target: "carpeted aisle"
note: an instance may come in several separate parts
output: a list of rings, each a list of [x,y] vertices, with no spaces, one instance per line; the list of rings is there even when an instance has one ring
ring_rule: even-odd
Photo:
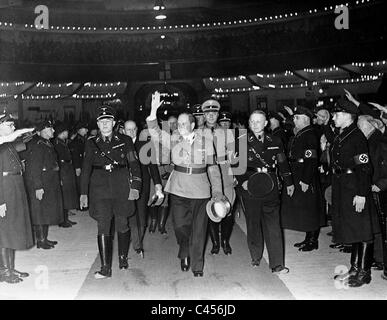
[[[263,260],[259,268],[250,267],[250,258],[248,253],[245,235],[236,223],[231,240],[233,251],[232,256],[227,256],[221,251],[219,255],[210,255],[210,242],[206,250],[204,274],[204,278],[194,278],[192,272],[181,272],[180,267],[180,262],[177,257],[177,246],[171,223],[167,221],[168,235],[146,233],[144,246],[145,250],[145,259],[142,259],[131,250],[128,270],[118,270],[117,244],[114,245],[113,264],[113,274],[112,279],[94,280],[94,272],[100,268],[99,256],[97,257],[77,295],[76,299],[215,299],[295,299],[283,283],[277,276],[272,274],[265,260]]]

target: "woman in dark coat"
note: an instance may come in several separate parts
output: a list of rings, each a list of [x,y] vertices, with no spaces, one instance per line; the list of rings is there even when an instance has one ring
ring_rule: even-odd
[[[32,228],[22,173],[22,164],[13,143],[0,144],[0,243],[1,252],[0,259],[0,282],[15,283],[22,281],[21,279],[30,275],[27,273],[18,271],[14,268],[15,264],[15,250],[23,250],[28,249],[33,246]],[[12,118],[7,113],[0,115],[0,137],[6,136],[15,130]]]
[[[56,153],[54,147],[48,139],[53,138],[54,130],[50,121],[45,121],[37,127],[37,131],[39,131],[40,137],[28,145],[29,150],[26,156],[26,184],[29,197],[32,221],[36,232],[37,242],[37,248],[50,249],[58,242],[47,239],[49,225],[58,225],[64,221],[63,210],[63,204],[60,184],[59,169]]]

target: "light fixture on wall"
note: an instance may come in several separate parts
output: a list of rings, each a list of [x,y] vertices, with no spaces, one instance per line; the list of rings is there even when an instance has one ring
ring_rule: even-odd
[[[155,17],[156,20],[163,20],[167,18],[167,17],[165,13],[165,9],[166,9],[165,5],[164,5],[162,0],[156,0],[155,5],[154,4],[153,10],[158,11],[158,12]]]
[[[155,4],[153,8],[153,10],[157,11],[161,10],[165,10],[165,5],[164,5],[162,0],[156,0]]]

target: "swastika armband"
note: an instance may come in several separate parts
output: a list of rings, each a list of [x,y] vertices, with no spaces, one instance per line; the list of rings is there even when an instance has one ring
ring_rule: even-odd
[[[368,154],[364,153],[363,154],[359,154],[355,156],[353,157],[355,158],[353,158],[356,165],[358,165],[365,164],[369,162],[369,158]]]
[[[279,162],[281,163],[286,161],[286,157],[284,153],[282,152],[277,154],[277,158],[278,162]]]
[[[313,158],[317,158],[317,151],[314,149],[309,149],[305,150],[304,156],[306,159]]]

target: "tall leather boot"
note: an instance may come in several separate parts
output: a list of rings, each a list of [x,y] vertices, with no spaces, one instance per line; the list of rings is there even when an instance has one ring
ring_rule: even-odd
[[[211,255],[212,254],[218,254],[220,249],[220,245],[219,226],[221,224],[211,221],[209,221],[209,223],[208,227],[210,236],[212,243]]]
[[[345,280],[352,276],[355,276],[357,273],[359,269],[358,268],[358,258],[359,258],[358,254],[359,248],[358,250],[359,244],[360,243],[353,243],[351,247],[351,253],[350,262],[351,266],[348,272],[343,274],[336,275],[334,278],[336,280],[344,281]]]
[[[232,254],[232,249],[229,243],[233,227],[234,220],[232,215],[228,215],[230,216],[227,216],[222,220],[220,224],[221,228],[221,245],[225,254],[227,255]]]
[[[356,275],[350,277],[348,283],[349,287],[360,287],[371,282],[371,267],[373,260],[373,243],[361,242],[363,243],[359,243],[358,252],[358,271]]]
[[[43,233],[45,242],[52,246],[54,246],[59,243],[57,241],[49,240],[48,240],[47,236],[48,238],[48,233],[49,227],[48,225],[44,225],[42,227],[43,229]]]
[[[305,239],[301,242],[293,244],[295,245],[293,246],[299,248],[303,246],[308,242],[309,242],[310,239],[312,235],[312,232],[306,232]]]
[[[3,268],[1,272],[1,277],[2,281],[13,284],[13,283],[17,283],[23,281],[23,280],[16,275],[13,271],[11,260],[10,260],[12,257],[8,251],[12,249],[6,248],[1,248],[1,253],[3,265]]]
[[[46,249],[50,249],[54,248],[54,245],[49,244],[46,240],[45,238],[44,231],[44,226],[42,225],[35,225],[34,227],[36,236],[36,240],[37,248]],[[48,231],[48,228],[47,229]]]
[[[58,225],[59,227],[66,228],[72,227],[72,223],[68,220],[68,213],[66,209],[64,212],[64,221]]]
[[[71,210],[66,210],[65,215],[65,220],[72,225],[76,225],[78,223],[76,222],[72,221],[69,219],[70,211]]]
[[[131,234],[129,229],[128,231],[127,231],[123,233],[118,232],[117,234],[118,246],[119,264],[119,268],[122,269],[128,269],[129,265],[128,264],[128,254],[130,242],[130,236]]]
[[[299,248],[299,251],[308,252],[308,251],[317,250],[318,248],[318,239],[320,231],[320,229],[317,229],[317,230],[310,232],[309,233],[309,239],[304,245]]]
[[[159,216],[159,220],[158,229],[161,234],[167,234],[165,227],[169,212],[169,208],[168,207],[160,206],[158,209]]]
[[[101,263],[101,267],[100,271],[95,272],[95,279],[104,279],[112,276],[112,237],[109,235],[102,234],[97,236],[98,245]]]
[[[158,216],[157,211],[157,207],[150,207],[149,210],[151,221],[149,227],[149,233],[154,233],[156,229],[157,225],[157,218]]]
[[[29,273],[25,272],[21,272],[15,269],[15,249],[8,249],[8,253],[9,257],[10,266],[9,266],[11,271],[17,276],[21,278],[25,278],[29,276]]]

